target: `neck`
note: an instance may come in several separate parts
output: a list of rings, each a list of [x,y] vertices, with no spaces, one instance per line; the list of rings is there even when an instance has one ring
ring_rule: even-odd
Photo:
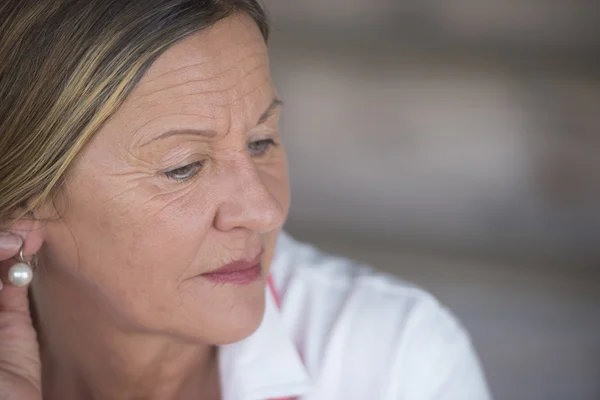
[[[210,345],[191,343],[172,336],[123,327],[94,301],[81,294],[72,294],[62,286],[59,290],[53,290],[53,286],[43,281],[43,276],[38,276],[32,289],[37,317],[36,323],[40,345],[42,363],[43,399],[75,400],[83,398],[92,400],[127,399],[162,400],[211,400],[219,398],[219,380],[216,348]]]

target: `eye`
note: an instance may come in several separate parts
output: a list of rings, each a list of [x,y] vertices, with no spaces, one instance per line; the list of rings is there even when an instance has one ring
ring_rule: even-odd
[[[278,146],[273,139],[264,139],[251,142],[246,146],[249,152],[252,157],[260,157],[265,155],[271,147]]]
[[[202,166],[202,162],[198,161],[198,162],[191,163],[181,167],[171,170],[164,172],[164,174],[167,178],[181,182],[186,181],[194,177],[200,170]]]

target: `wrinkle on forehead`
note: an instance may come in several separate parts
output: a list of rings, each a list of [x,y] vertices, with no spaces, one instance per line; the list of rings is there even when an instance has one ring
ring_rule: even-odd
[[[197,120],[196,124],[207,125],[206,129],[214,129],[218,131],[225,131],[229,129],[223,124],[231,118],[223,118],[223,113],[230,114],[232,106],[250,101],[248,98],[258,91],[272,92],[270,85],[271,79],[266,64],[260,64],[243,72],[238,71],[237,77],[233,80],[223,81],[229,86],[215,90],[206,90],[207,85],[198,85],[189,82],[176,88],[170,87],[159,93],[148,94],[148,98],[141,100],[136,98],[135,108],[143,111],[137,115],[139,122],[132,121],[134,126],[132,135],[134,144],[141,140],[140,136],[148,136],[149,132],[161,128],[161,120],[183,117],[185,121]],[[149,119],[144,119],[149,115],[153,116]],[[183,119],[181,123],[185,125]],[[250,109],[244,111],[250,112]]]
[[[260,47],[256,45],[239,48],[229,43],[228,49],[221,49],[221,53],[210,60],[202,59],[202,54],[188,55],[192,52],[187,48],[188,59],[181,60],[175,53],[166,52],[156,63],[164,62],[142,78],[123,106],[124,111],[131,108],[138,112],[128,114],[135,115],[133,122],[134,136],[148,124],[160,117],[175,114],[190,114],[214,123],[216,119],[213,111],[208,111],[210,107],[229,108],[232,104],[256,89],[257,81],[259,86],[270,80],[268,53],[265,44],[254,40],[254,44],[259,43]],[[175,45],[174,50],[186,49],[187,45],[199,45],[191,41]],[[200,35],[191,39],[201,42],[206,36]],[[150,115],[152,120],[143,120]],[[163,71],[170,67],[169,71]]]
[[[238,81],[244,79],[253,72],[268,64],[268,54],[264,51],[258,53],[250,54],[240,58],[231,63],[232,65],[224,69],[217,68],[217,71],[206,71],[200,66],[205,65],[211,65],[215,62],[204,62],[193,65],[180,68],[172,72],[168,72],[156,78],[141,81],[138,90],[139,93],[135,93],[135,98],[140,99],[172,89],[176,89],[180,87],[187,87],[193,83],[197,84],[195,89],[202,91],[205,86],[207,90],[216,91],[228,91],[231,87],[219,87],[219,82]],[[208,89],[216,85],[218,89]]]
[[[256,123],[264,103],[271,101],[274,94],[271,81],[267,47],[258,28],[251,19],[243,14],[238,14],[220,21],[211,28],[192,35],[174,45],[162,54],[146,72],[127,99],[108,124],[106,130],[111,132],[105,139],[131,152],[140,141],[152,135],[175,129],[198,129],[213,130],[223,133],[222,138],[232,130],[241,132],[250,128]],[[247,32],[250,26],[255,32]],[[120,158],[123,150],[117,150]]]
[[[165,83],[171,86],[184,83],[180,79],[200,81],[213,80],[239,67],[244,60],[255,59],[268,59],[266,44],[257,26],[250,17],[242,13],[238,13],[219,21],[211,27],[191,35],[172,46],[156,60],[144,75],[140,83],[140,87],[146,87],[151,90],[155,90],[155,86],[159,86]],[[256,34],[248,34],[249,27]]]
[[[179,118],[183,120],[188,120],[188,116],[190,120],[200,119],[201,120],[216,121],[218,120],[217,116],[199,113],[190,113],[178,112],[176,113],[170,113],[167,115],[159,115],[153,118],[149,119],[141,125],[134,129],[131,135],[133,139],[131,142],[130,148],[140,147],[140,141],[142,140],[140,132],[147,130],[145,133],[151,132],[157,129],[153,127],[155,124],[159,128],[162,126],[159,122],[166,119],[173,118]]]

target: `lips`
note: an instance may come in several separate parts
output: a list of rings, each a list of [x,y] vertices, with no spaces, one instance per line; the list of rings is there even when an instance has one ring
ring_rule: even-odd
[[[262,267],[260,261],[262,253],[250,261],[246,260],[238,260],[227,264],[215,270],[199,275],[208,280],[218,283],[247,284],[251,283],[260,279],[262,275]]]

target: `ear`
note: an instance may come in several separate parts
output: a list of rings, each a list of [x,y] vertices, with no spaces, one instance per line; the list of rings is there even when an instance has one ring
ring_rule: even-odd
[[[25,217],[16,221],[9,230],[12,233],[20,236],[23,238],[24,246],[23,256],[31,256],[39,251],[43,243],[45,234],[44,233],[43,224],[41,221],[33,219],[29,219]]]

